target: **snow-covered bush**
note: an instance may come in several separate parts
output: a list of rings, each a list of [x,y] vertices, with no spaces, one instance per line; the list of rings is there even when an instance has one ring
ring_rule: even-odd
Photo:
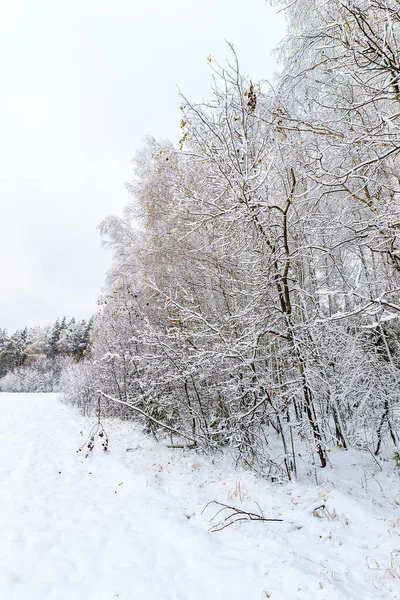
[[[55,359],[49,359],[45,358],[36,362],[30,366],[24,366],[18,367],[7,373],[4,377],[0,379],[0,392],[53,392],[58,391],[60,377],[62,370],[72,360],[68,357],[59,357]]]
[[[76,362],[70,362],[62,371],[59,382],[59,391],[62,393],[64,401],[76,407],[85,415],[90,415],[94,406],[94,404],[97,398],[96,393],[96,379],[95,379],[92,365],[90,360]]]

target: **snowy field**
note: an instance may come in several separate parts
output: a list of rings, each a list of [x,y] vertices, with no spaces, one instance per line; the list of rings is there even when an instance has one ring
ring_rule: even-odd
[[[318,488],[310,481],[293,484],[270,484],[247,472],[238,472],[226,461],[214,464],[192,452],[166,448],[145,436],[132,424],[106,421],[105,426],[110,438],[110,451],[106,455],[98,446],[87,460],[76,451],[89,431],[93,420],[83,418],[59,402],[55,394],[0,394],[0,600],[227,600],[357,599],[400,598],[400,473],[387,474],[391,464],[380,462],[383,472],[373,458],[354,451],[330,453],[331,464],[320,475],[322,483]],[[210,520],[218,509],[211,506],[202,514],[205,505],[213,499],[259,513],[258,503],[266,517],[281,518],[284,522],[242,522],[216,533],[209,532]],[[327,509],[312,510],[324,503]],[[331,466],[340,462],[341,471]]]

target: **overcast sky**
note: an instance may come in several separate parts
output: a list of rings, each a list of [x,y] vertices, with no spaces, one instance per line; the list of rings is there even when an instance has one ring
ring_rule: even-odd
[[[96,225],[108,214],[119,214],[129,199],[123,183],[131,178],[130,160],[147,134],[176,141],[180,138],[178,87],[191,99],[200,100],[209,96],[211,74],[207,59],[210,54],[221,63],[227,53],[225,38],[234,44],[243,70],[255,80],[271,78],[277,67],[271,52],[284,34],[284,17],[265,5],[262,0],[9,0],[1,0],[0,61],[1,85],[0,108],[0,326],[12,331],[23,326],[44,325],[60,316],[87,318],[94,311],[102,286],[109,257],[101,245]]]

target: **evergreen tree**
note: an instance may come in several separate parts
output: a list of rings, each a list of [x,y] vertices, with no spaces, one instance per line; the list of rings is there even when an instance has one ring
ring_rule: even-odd
[[[3,377],[6,373],[12,369],[13,358],[12,357],[10,345],[10,339],[5,329],[0,329],[0,377]]]
[[[60,337],[61,328],[59,319],[57,319],[52,328],[50,334],[48,341],[47,348],[47,356],[50,358],[54,358],[57,354],[57,343]]]

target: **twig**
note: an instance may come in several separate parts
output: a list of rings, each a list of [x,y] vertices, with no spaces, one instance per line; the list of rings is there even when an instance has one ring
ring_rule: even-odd
[[[84,443],[78,448],[77,453],[82,452],[83,448],[87,447],[85,458],[88,458],[93,451],[95,443],[98,438],[102,438],[102,443],[103,451],[107,452],[109,443],[108,436],[101,422],[101,405],[100,394],[98,400],[98,404],[96,412],[97,416],[97,421],[91,430],[87,438]]]

